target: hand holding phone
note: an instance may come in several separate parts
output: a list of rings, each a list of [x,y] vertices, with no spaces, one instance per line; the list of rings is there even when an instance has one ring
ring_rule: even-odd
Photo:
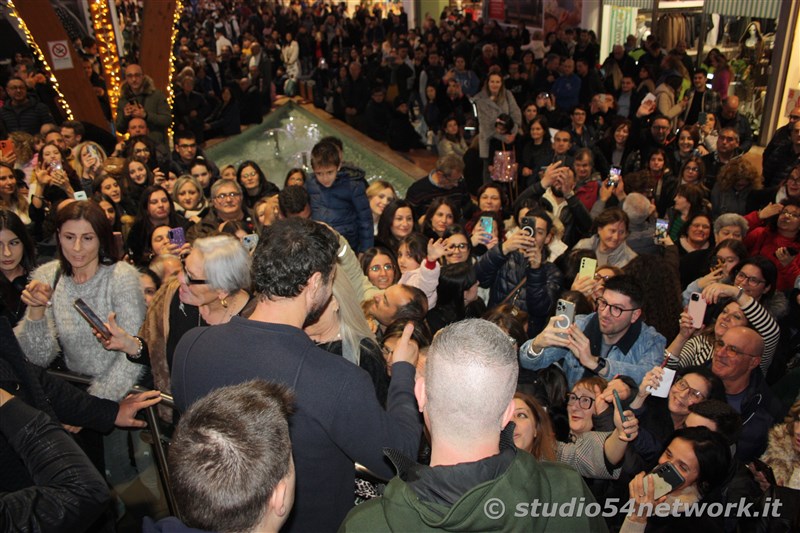
[[[107,341],[111,339],[111,334],[105,324],[91,308],[80,298],[75,300],[73,305],[80,315],[88,322],[90,326],[100,334],[103,339]]]
[[[693,326],[695,329],[699,329],[703,327],[707,304],[706,300],[703,297],[701,293],[694,292],[690,295],[690,299],[688,307],[688,312],[693,321]]]
[[[654,483],[655,488],[654,495],[655,501],[676,489],[684,483],[685,479],[670,462],[666,462],[655,467],[649,474],[644,477],[643,482],[645,493],[647,493],[648,483]]]

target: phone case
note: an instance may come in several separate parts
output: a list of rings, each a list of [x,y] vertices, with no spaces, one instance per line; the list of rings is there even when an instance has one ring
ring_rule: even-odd
[[[620,416],[621,420],[624,422],[627,420],[624,414],[623,415],[624,409],[621,400],[617,391],[615,388],[612,392],[614,397],[615,407]]]
[[[174,244],[180,247],[185,244],[185,235],[184,231],[182,227],[169,229],[168,236],[170,243]]]
[[[581,259],[579,272],[578,275],[582,277],[586,277],[593,278],[596,271],[597,261],[596,259],[587,257]]]
[[[102,336],[107,339],[111,337],[111,334],[103,322],[91,308],[81,299],[81,298],[77,298],[74,303],[74,307],[78,312],[92,327],[100,332]]]
[[[671,463],[667,462],[657,466],[651,471],[650,475],[645,476],[643,480],[645,492],[647,492],[648,480],[652,479],[655,484],[654,498],[657,499],[673,491],[685,481],[684,479]]]
[[[557,303],[556,312],[556,316],[561,317],[557,323],[558,328],[566,329],[570,327],[574,321],[575,307],[574,303],[561,299],[559,299]]]
[[[485,232],[491,234],[493,233],[493,219],[490,217],[482,216],[480,219],[480,223],[484,231]]]
[[[688,312],[693,320],[693,327],[698,329],[702,327],[704,320],[707,304],[700,293],[693,292],[690,297],[688,308]]]

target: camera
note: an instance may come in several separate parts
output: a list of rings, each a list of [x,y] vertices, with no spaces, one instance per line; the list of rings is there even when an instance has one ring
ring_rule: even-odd
[[[533,238],[535,234],[536,222],[535,217],[530,217],[526,216],[521,218],[520,222],[521,224],[521,231],[525,232],[529,236]]]

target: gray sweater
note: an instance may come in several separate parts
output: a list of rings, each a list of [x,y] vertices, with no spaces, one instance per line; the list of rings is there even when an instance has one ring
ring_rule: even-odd
[[[96,274],[84,284],[76,284],[72,277],[62,274],[51,299],[53,305],[46,310],[44,319],[35,321],[29,318],[30,310],[14,330],[20,344],[30,362],[43,367],[48,366],[58,355],[60,343],[68,368],[72,371],[93,377],[88,393],[98,397],[119,402],[139,377],[143,367],[129,362],[123,352],[106,351],[94,336],[90,326],[73,307],[74,300],[81,297],[104,322],[111,311],[116,311],[118,324],[127,332],[138,332],[143,322],[146,310],[137,272],[130,264],[119,262],[110,266],[100,265]],[[33,273],[32,278],[53,285],[58,265],[57,259],[40,267]]]

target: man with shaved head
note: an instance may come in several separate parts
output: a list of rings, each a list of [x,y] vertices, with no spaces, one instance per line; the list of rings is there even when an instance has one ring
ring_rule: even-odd
[[[748,462],[759,457],[766,450],[768,430],[780,419],[781,407],[779,401],[773,396],[759,367],[764,349],[764,340],[756,331],[747,327],[740,326],[728,329],[717,342],[712,364],[712,372],[720,378],[724,384],[727,402],[740,414],[743,421],[742,431],[736,450],[736,457],[742,461]]]
[[[472,531],[533,530],[550,531],[606,531],[602,518],[569,515],[542,517],[532,508],[529,512],[519,513],[518,503],[542,501],[557,505],[578,498],[589,504],[594,498],[576,471],[560,463],[538,461],[525,452],[518,452],[513,443],[515,405],[513,400],[518,374],[515,344],[499,327],[485,320],[469,319],[446,326],[435,337],[429,349],[424,376],[417,376],[415,395],[431,439],[431,466],[422,465],[394,450],[384,451],[398,469],[398,475],[389,483],[383,496],[369,501],[352,510],[340,528],[340,532],[361,531],[380,531],[463,530],[466,523]]]
[[[729,128],[735,129],[739,137],[739,148],[744,152],[748,152],[754,143],[753,132],[748,119],[739,112],[740,101],[738,96],[732,95],[723,101],[722,107],[719,116],[719,122],[718,129]]]

